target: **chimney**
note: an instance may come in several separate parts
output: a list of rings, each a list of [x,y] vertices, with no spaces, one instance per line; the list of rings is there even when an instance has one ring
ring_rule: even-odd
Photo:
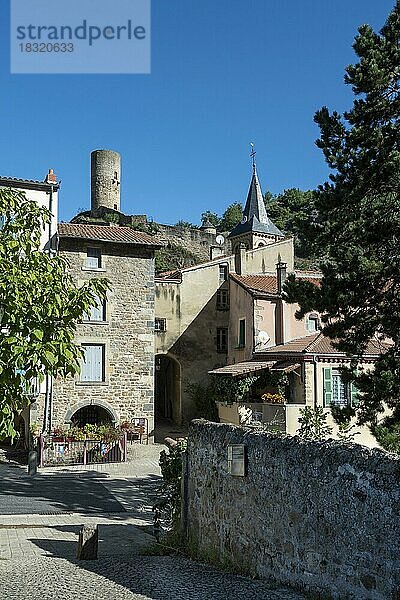
[[[47,175],[46,174],[45,182],[49,184],[56,184],[57,182],[57,177],[55,174],[53,169],[49,169],[49,171]]]
[[[241,275],[247,274],[246,273],[246,248],[245,244],[241,243],[236,247],[235,256],[235,268],[236,274]]]
[[[281,257],[279,255],[278,260],[279,261],[276,265],[277,277],[277,288],[278,294],[282,294],[283,285],[286,279],[287,275],[287,263],[281,261]]]

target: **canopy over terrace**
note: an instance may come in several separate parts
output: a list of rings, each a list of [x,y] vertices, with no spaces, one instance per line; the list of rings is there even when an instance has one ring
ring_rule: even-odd
[[[300,363],[295,363],[288,361],[245,361],[209,371],[209,374],[221,375],[235,377],[268,369],[274,371],[278,371],[287,373],[291,372],[300,367]]]

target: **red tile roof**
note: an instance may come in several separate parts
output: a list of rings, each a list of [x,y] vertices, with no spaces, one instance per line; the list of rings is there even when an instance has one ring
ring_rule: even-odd
[[[231,278],[249,291],[254,294],[261,293],[276,295],[278,294],[278,287],[276,274],[260,275],[243,275],[231,274]],[[306,275],[302,273],[296,274],[297,279],[309,281],[317,286],[320,285],[321,275],[316,272],[314,276]]]
[[[58,228],[58,233],[61,238],[66,238],[90,240],[121,244],[130,244],[157,247],[162,247],[164,244],[148,234],[135,230],[129,227],[92,225],[68,223],[59,223]]]
[[[320,331],[316,333],[300,338],[292,340],[284,344],[269,348],[264,351],[263,354],[288,354],[293,353],[316,354],[324,355],[325,354],[337,354],[344,355],[344,353],[335,348],[332,344],[332,340],[324,336]],[[381,342],[377,340],[373,339],[368,344],[364,355],[374,355],[378,356],[387,350],[388,346],[385,342]]]

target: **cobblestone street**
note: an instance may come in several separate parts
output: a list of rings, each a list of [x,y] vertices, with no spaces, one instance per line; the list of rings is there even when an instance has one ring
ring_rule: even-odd
[[[123,508],[123,512],[66,512],[59,505],[57,514],[0,514],[0,599],[24,600],[28,597],[36,597],[42,600],[52,600],[59,597],[63,600],[93,600],[105,597],[110,600],[186,600],[223,599],[244,600],[303,600],[303,596],[286,589],[276,588],[266,583],[227,573],[182,557],[160,556],[142,556],[143,550],[153,544],[151,504],[156,496],[160,479],[158,457],[163,445],[135,446],[130,449],[130,461],[124,464],[104,465],[93,468],[72,467],[67,469],[53,468],[42,469],[35,481],[54,479],[54,486],[58,488],[58,499],[62,498],[63,489],[67,499],[72,480],[88,482],[94,478]],[[78,532],[82,524],[99,523],[99,553],[97,561],[76,561],[76,553]],[[1,493],[5,493],[7,478],[22,485],[29,480],[23,467],[0,463],[0,477],[4,484]],[[86,506],[83,499],[79,505]],[[49,503],[49,493],[45,499]]]

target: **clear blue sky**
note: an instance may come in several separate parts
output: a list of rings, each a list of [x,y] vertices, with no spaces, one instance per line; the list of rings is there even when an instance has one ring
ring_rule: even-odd
[[[111,148],[122,153],[121,209],[127,213],[145,213],[159,222],[174,223],[180,218],[199,223],[200,213],[207,209],[220,213],[232,202],[245,200],[250,174],[249,141],[256,144],[258,169],[262,187],[276,193],[290,187],[313,188],[326,179],[327,173],[322,154],[314,145],[319,132],[313,121],[313,113],[323,105],[342,111],[352,103],[352,92],[343,82],[344,67],[354,60],[352,44],[358,26],[366,22],[379,30],[394,4],[394,0],[152,0],[152,75],[9,75],[9,26],[8,1],[2,0],[0,6],[1,37],[0,70],[0,112],[1,118],[0,175],[41,180],[51,166],[63,181],[60,196],[60,220],[68,220],[81,209],[90,206],[90,151],[97,148]]]

